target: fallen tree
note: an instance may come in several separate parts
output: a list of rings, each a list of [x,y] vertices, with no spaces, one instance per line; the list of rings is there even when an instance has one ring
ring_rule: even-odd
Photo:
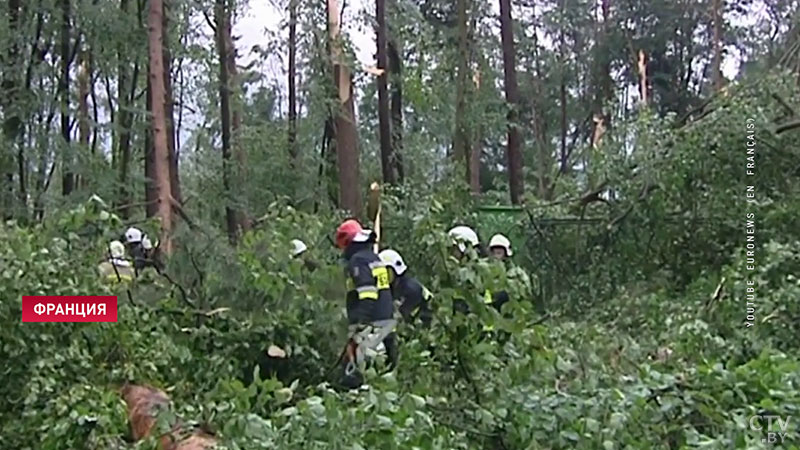
[[[139,441],[151,436],[160,410],[168,408],[171,402],[166,393],[151,386],[126,383],[121,389],[121,395],[126,403],[133,441]],[[169,431],[158,436],[159,443],[162,450],[201,450],[214,448],[218,442],[212,435],[201,429],[187,430],[183,420],[179,418]],[[189,435],[184,437],[188,431]]]

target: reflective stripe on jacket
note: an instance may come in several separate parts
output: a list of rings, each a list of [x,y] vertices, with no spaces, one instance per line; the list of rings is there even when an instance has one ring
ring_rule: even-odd
[[[347,297],[347,312],[349,324],[366,323],[382,320],[393,319],[394,307],[389,278],[389,272],[385,264],[373,251],[370,243],[353,243],[346,253],[347,260],[346,269],[348,290]]]

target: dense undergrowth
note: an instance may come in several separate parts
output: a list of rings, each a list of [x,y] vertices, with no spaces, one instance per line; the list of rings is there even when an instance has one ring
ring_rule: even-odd
[[[212,226],[182,230],[177,240],[182,246],[167,267],[170,280],[151,273],[142,277],[129,293],[118,289],[118,323],[20,323],[20,296],[110,293],[95,274],[106,243],[124,227],[99,198],[91,198],[82,207],[53,215],[34,228],[8,223],[0,226],[0,356],[4,362],[0,387],[0,449],[154,448],[155,442],[127,443],[127,416],[117,390],[127,379],[166,388],[174,402],[174,414],[211,425],[227,448],[385,449],[596,449],[763,448],[763,432],[750,429],[749,417],[767,414],[792,417],[783,448],[800,448],[797,426],[800,404],[798,240],[796,185],[787,182],[798,140],[769,135],[772,90],[790,89],[777,83],[751,86],[718,101],[700,123],[675,128],[664,119],[632,123],[641,139],[632,155],[603,163],[618,200],[581,207],[580,201],[546,206],[533,200],[524,212],[505,216],[476,214],[470,199],[455,188],[432,193],[396,191],[386,197],[386,241],[405,255],[413,272],[436,293],[434,327],[425,334],[404,323],[399,370],[382,378],[372,374],[369,389],[355,393],[335,390],[331,371],[344,339],[343,282],[328,236],[339,218],[331,214],[310,215],[279,202],[264,207],[269,213],[235,250]],[[497,230],[508,231],[517,246],[516,262],[530,273],[536,286],[531,298],[509,304],[512,320],[482,309],[465,319],[450,314],[454,294],[477,297],[482,286],[505,285],[502,271],[483,262],[463,267],[448,259],[444,231],[456,222],[474,223],[484,239]],[[752,115],[760,127],[758,203],[747,206],[744,200],[742,133],[729,131]],[[758,246],[754,272],[744,265],[744,211],[757,212]],[[288,255],[288,241],[296,236],[308,242],[321,269],[310,273]],[[542,216],[577,217],[582,213],[600,220],[576,227],[548,225]],[[755,326],[745,327],[747,281],[756,282]],[[269,358],[264,351],[274,343],[287,351],[287,359]],[[481,325],[494,324],[496,340],[482,338]],[[697,152],[697,145],[712,145],[711,157]],[[626,176],[632,166],[639,167],[636,176]]]

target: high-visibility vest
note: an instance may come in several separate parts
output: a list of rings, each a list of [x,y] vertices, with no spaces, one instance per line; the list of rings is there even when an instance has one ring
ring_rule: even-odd
[[[104,261],[98,267],[103,280],[108,283],[115,284],[120,282],[125,283],[131,282],[135,277],[135,272],[133,267],[125,261],[116,262]]]

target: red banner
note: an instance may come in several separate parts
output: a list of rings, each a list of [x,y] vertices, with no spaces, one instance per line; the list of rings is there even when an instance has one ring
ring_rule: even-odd
[[[117,296],[22,296],[22,322],[117,322]]]

